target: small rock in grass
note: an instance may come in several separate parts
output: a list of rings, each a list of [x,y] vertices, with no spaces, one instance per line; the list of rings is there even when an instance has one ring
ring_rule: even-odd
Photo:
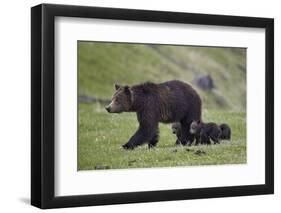
[[[201,75],[196,77],[195,80],[196,85],[203,90],[210,91],[215,88],[215,87],[213,79],[210,74],[206,74],[208,75]]]
[[[202,155],[205,155],[206,153],[206,152],[202,150],[198,150],[193,153],[200,156]]]

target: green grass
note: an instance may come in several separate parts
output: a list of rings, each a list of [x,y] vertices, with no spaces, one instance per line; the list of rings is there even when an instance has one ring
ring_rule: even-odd
[[[127,142],[130,137],[136,130],[138,126],[135,113],[110,114],[105,112],[104,106],[98,104],[85,104],[79,103],[79,126],[78,149],[78,170],[110,169],[133,168],[167,167],[182,166],[205,165],[238,164],[246,163],[246,116],[244,112],[204,110],[203,114],[205,121],[211,121],[219,123],[228,123],[232,129],[232,138],[231,142],[227,141],[223,141],[218,145],[212,145],[208,146],[204,145],[195,146],[175,147],[176,136],[171,133],[170,125],[160,124],[160,139],[156,148],[152,149],[148,149],[146,144],[137,148],[132,151],[128,151],[121,148],[122,145]]]

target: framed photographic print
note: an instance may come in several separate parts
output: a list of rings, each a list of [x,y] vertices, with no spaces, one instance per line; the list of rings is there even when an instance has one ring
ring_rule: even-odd
[[[31,166],[31,204],[41,208],[51,208],[129,203],[268,194],[274,193],[274,20],[269,18],[244,17],[201,14],[75,6],[42,4],[31,8],[31,83],[32,109]]]

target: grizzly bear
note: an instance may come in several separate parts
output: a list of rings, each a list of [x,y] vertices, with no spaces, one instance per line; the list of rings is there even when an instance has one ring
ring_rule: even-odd
[[[194,120],[201,120],[201,100],[199,94],[188,84],[177,80],[173,80],[158,84],[148,82],[142,84],[130,86],[123,86],[115,85],[115,93],[110,104],[105,108],[109,113],[136,112],[139,124],[139,128],[136,132],[123,147],[125,149],[133,149],[141,144],[148,143],[149,148],[156,146],[159,136],[159,122],[165,123],[180,122],[182,130],[180,140],[183,145],[186,145],[190,140],[191,135],[189,131],[191,122]]]
[[[226,140],[230,140],[231,138],[231,130],[229,126],[230,125],[224,124],[222,124],[219,126],[222,132],[221,137],[220,135],[220,139]]]
[[[194,144],[198,145],[199,143],[203,144],[207,144],[207,145],[211,144],[210,138],[214,143],[214,144],[218,144],[220,143],[219,141],[222,132],[220,128],[217,124],[212,122],[208,123],[205,123],[199,120],[197,121],[193,121],[191,124],[190,129],[190,133],[194,135],[196,139],[196,143]]]

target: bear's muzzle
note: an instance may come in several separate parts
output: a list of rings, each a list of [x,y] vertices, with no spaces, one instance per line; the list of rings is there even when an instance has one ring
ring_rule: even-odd
[[[110,113],[111,111],[111,105],[106,106],[105,109],[108,110],[106,111]]]

